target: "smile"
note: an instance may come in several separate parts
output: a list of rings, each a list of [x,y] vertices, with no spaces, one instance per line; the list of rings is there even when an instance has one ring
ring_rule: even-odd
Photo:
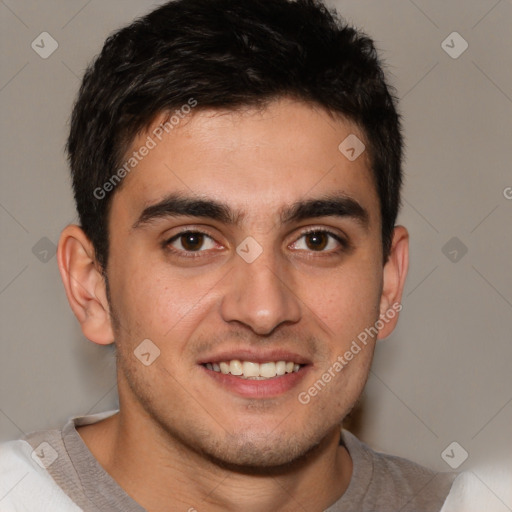
[[[227,375],[228,374],[239,377],[243,379],[262,380],[269,379],[291,373],[298,372],[302,365],[291,361],[280,361],[260,363],[249,361],[241,361],[237,359],[227,361],[222,361],[218,363],[207,363],[203,365],[209,370]]]

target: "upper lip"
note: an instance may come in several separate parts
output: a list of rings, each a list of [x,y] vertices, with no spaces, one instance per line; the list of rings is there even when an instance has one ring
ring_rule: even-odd
[[[232,350],[218,351],[214,353],[205,355],[199,359],[198,364],[217,363],[235,360],[255,362],[260,364],[268,362],[285,361],[292,361],[295,363],[303,365],[311,364],[311,360],[305,356],[289,351],[278,349],[266,350],[244,349]]]

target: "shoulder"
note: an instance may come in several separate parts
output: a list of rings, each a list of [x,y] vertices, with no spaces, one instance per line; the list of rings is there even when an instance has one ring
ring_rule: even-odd
[[[80,510],[63,492],[50,475],[45,466],[55,455],[43,445],[37,452],[25,439],[0,443],[0,511],[5,512],[27,512],[37,510],[41,512],[76,511]]]
[[[385,502],[389,510],[406,510],[439,511],[449,492],[456,474],[445,472],[437,472],[404,458],[374,451],[367,445],[359,440],[352,434],[344,430],[343,436],[354,463],[354,477],[366,482],[366,496],[368,500],[377,500],[381,503]]]
[[[376,485],[394,489],[398,495],[407,495],[419,499],[425,496],[432,498],[436,496],[440,499],[444,500],[449,492],[456,474],[445,472],[436,472],[414,462],[404,458],[376,452],[373,452],[374,466],[374,477]]]

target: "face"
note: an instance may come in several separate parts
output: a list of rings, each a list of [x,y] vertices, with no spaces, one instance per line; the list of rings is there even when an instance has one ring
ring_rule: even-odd
[[[379,320],[383,275],[379,203],[365,151],[352,162],[337,148],[350,133],[364,141],[362,133],[350,123],[334,119],[322,110],[283,98],[262,110],[228,111],[198,110],[159,139],[152,134],[160,121],[134,141],[130,154],[153,139],[156,144],[129,174],[113,198],[109,220],[110,246],[108,273],[112,311],[119,323],[115,326],[121,404],[137,407],[176,443],[217,460],[241,466],[262,467],[285,464],[308,452],[336,429],[357,400],[367,378],[375,341],[371,337],[341,370],[334,363],[347,352],[358,335]]]

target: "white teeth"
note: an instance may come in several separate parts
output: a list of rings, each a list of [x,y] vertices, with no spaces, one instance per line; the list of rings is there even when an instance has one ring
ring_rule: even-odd
[[[284,361],[279,361],[277,362],[276,363],[276,374],[280,376],[280,375],[284,375],[286,372],[286,362]]]
[[[264,363],[259,365],[260,367],[260,376],[269,378],[277,376],[276,375],[276,366],[274,362],[267,362],[269,363]]]
[[[257,363],[252,362],[244,361],[242,366],[243,372],[243,376],[248,377],[256,377],[260,376],[260,365]]]
[[[238,376],[243,374],[243,372],[242,363],[238,360],[234,360],[230,361],[230,374]]]
[[[283,361],[259,363],[248,361],[232,360],[230,361],[224,361],[217,363],[206,363],[205,365],[208,369],[225,374],[231,374],[246,379],[252,379],[261,380],[283,375],[294,372],[298,372],[302,365],[289,361]]]

